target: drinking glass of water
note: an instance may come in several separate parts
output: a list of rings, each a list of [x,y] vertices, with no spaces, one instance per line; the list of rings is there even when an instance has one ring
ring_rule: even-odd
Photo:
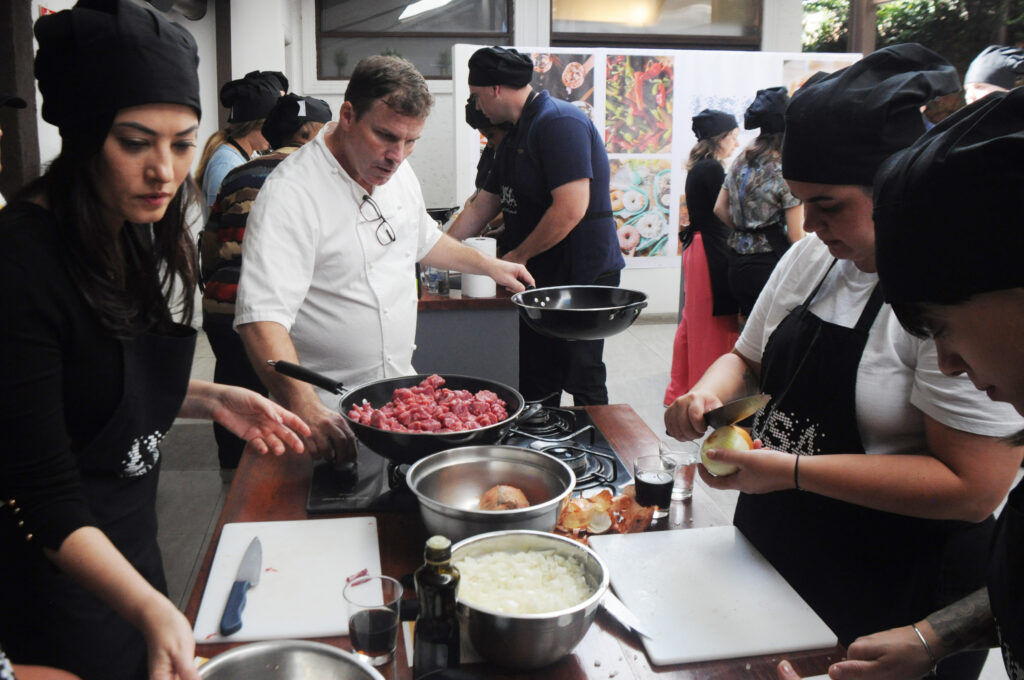
[[[364,576],[354,579],[345,585],[343,595],[348,611],[348,627],[352,651],[364,661],[374,666],[386,664],[394,658],[400,619],[399,607],[403,593],[401,582],[386,576]]]
[[[676,464],[672,494],[672,501],[682,501],[692,497],[696,467],[700,462],[699,445],[694,442],[686,442],[662,440],[659,445],[660,455],[664,458],[672,460]]]
[[[634,461],[634,478],[637,502],[644,506],[658,506],[653,517],[658,518],[665,517],[671,504],[676,465],[673,460],[657,455],[638,456]]]

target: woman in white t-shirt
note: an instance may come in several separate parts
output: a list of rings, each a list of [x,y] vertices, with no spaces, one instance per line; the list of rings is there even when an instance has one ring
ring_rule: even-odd
[[[783,173],[794,195],[805,204],[805,230],[818,238],[802,239],[783,257],[762,293],[733,352],[720,358],[687,395],[679,398],[665,414],[668,433],[680,439],[697,438],[705,429],[704,412],[744,392],[753,381],[774,399],[754,420],[753,435],[765,445],[759,452],[714,451],[710,457],[740,467],[733,475],[717,478],[701,469],[701,478],[713,488],[742,490],[733,521],[847,645],[860,635],[913,621],[983,585],[985,551],[992,532],[991,514],[1008,491],[1022,454],[996,439],[1019,429],[1021,421],[1011,409],[992,404],[964,378],[941,375],[933,342],[906,334],[882,298],[875,271],[871,189],[874,172],[888,155],[910,144],[925,130],[918,109],[931,98],[959,89],[955,71],[944,59],[918,45],[900,45],[877,51],[845,70],[816,79],[796,93],[786,113],[787,133],[783,149]],[[961,654],[939,666],[939,677],[976,678],[985,658]]]

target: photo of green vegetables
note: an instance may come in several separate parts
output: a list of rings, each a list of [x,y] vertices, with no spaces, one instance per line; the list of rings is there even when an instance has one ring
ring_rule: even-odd
[[[637,55],[612,55],[607,58],[605,118],[605,132],[606,150],[610,153],[667,153],[671,152],[674,58]]]

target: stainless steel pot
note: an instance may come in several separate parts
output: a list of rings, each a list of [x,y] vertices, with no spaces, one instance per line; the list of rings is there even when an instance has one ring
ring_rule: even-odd
[[[517,447],[495,446],[463,447],[440,452],[422,459],[410,467],[406,474],[406,482],[418,499],[422,518],[430,533],[445,535],[455,542],[481,533],[512,529],[554,530],[563,503],[573,492],[576,478],[571,468],[563,462],[547,454]],[[532,504],[527,508],[489,511],[479,509],[480,495],[498,483],[518,487]]]
[[[549,550],[581,560],[594,593],[584,601],[571,608],[540,614],[504,614],[457,600],[457,611],[463,630],[467,632],[476,651],[487,661],[516,670],[532,670],[555,662],[572,652],[592,624],[601,600],[609,586],[609,572],[603,561],[590,549],[575,541],[554,534],[532,531],[502,531],[475,536],[453,545],[453,563],[467,556],[477,556],[499,551],[512,552],[534,550]]]
[[[560,286],[525,290],[512,296],[512,302],[517,305],[522,319],[534,330],[543,335],[568,340],[589,340],[602,339],[616,334],[628,328],[638,317],[642,309],[647,306],[647,295],[641,292],[612,286]]]
[[[378,408],[391,400],[395,388],[416,386],[429,375],[421,374],[378,380],[347,389],[339,382],[299,365],[283,361],[274,361],[270,364],[280,373],[342,395],[338,408],[358,439],[371,450],[398,463],[410,464],[430,454],[456,447],[497,442],[523,411],[526,402],[519,392],[504,384],[474,377],[441,373],[449,389],[464,389],[474,392],[485,389],[494,392],[505,402],[509,418],[482,428],[457,432],[394,432],[353,421],[348,414],[352,407],[367,402]]]
[[[205,680],[235,680],[242,678],[249,680],[302,680],[308,678],[328,678],[340,680],[384,680],[384,676],[349,652],[318,642],[298,640],[276,640],[249,644],[234,648],[214,657],[199,669],[199,676]]]

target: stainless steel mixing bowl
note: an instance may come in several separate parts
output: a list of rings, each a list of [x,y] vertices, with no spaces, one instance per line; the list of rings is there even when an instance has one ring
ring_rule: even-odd
[[[458,600],[457,609],[462,628],[481,657],[492,663],[518,670],[531,670],[554,663],[571,652],[584,636],[593,622],[600,601],[609,587],[609,574],[606,565],[591,549],[570,539],[546,532],[512,530],[483,534],[461,541],[453,547],[453,563],[468,556],[476,557],[494,552],[513,552],[537,550],[550,550],[557,554],[574,557],[583,563],[587,580],[593,591],[590,597],[573,607],[541,614],[505,614]]]
[[[199,669],[199,676],[205,680],[300,680],[308,678],[330,678],[334,680],[386,680],[379,672],[367,664],[360,661],[354,654],[326,644],[301,640],[274,640],[248,644],[228,650],[214,657]]]
[[[566,464],[545,453],[509,446],[494,445],[462,447],[436,453],[420,460],[410,467],[406,476],[408,486],[418,498],[422,518],[431,534],[442,534],[455,542],[477,534],[508,529],[530,529],[549,532],[554,529],[563,503],[574,490],[576,476]],[[498,483],[513,486],[522,491],[531,505],[522,509],[488,511],[479,509],[480,496]]]

